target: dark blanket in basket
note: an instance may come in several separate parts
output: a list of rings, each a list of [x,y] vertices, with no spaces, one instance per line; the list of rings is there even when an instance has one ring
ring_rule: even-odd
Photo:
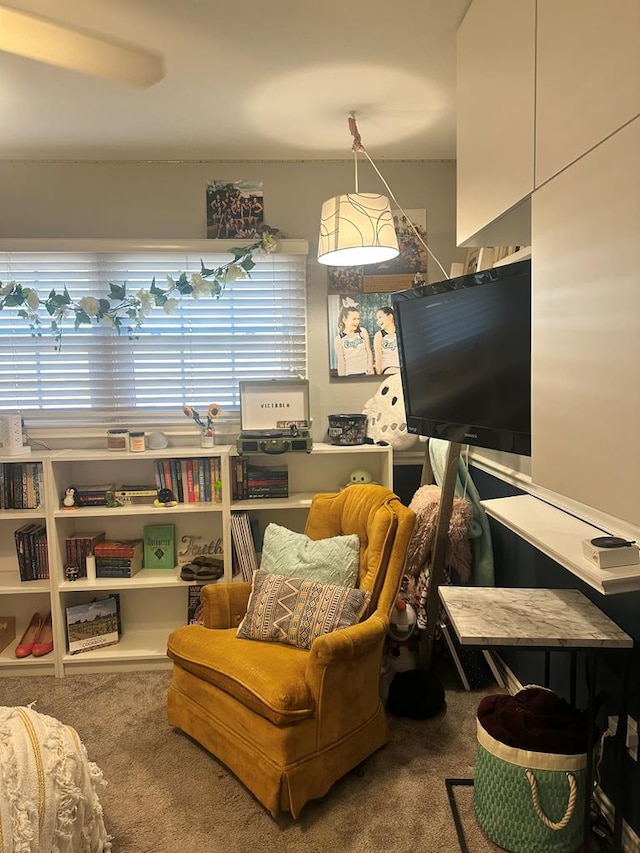
[[[513,696],[499,694],[485,697],[480,701],[477,714],[479,723],[493,738],[512,747],[539,752],[571,755],[585,753],[587,749],[588,722],[585,712],[576,709],[565,700],[550,690],[536,686],[527,686]]]

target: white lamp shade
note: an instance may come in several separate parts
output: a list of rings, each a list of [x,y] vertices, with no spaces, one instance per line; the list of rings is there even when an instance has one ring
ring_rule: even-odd
[[[356,266],[380,262],[394,258],[399,254],[398,243],[389,201],[385,195],[369,193],[355,193],[335,197],[325,201],[322,207],[317,261],[326,265],[337,266]]]

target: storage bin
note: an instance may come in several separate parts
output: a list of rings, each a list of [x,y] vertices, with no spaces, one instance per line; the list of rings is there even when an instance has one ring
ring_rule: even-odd
[[[490,840],[511,853],[572,853],[581,847],[584,837],[584,816],[586,789],[586,753],[566,754],[551,752],[540,752],[507,744],[492,735],[482,723],[479,715],[477,726],[478,743],[474,787],[474,810],[479,825]],[[504,698],[517,700],[518,695]]]
[[[329,423],[329,427],[328,431],[330,443],[334,445],[359,445],[365,443],[368,417],[363,414],[333,414],[328,416]]]

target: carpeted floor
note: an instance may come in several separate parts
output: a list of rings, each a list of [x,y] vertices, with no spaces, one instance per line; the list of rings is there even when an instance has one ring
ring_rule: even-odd
[[[418,722],[403,718],[391,718],[392,741],[336,784],[324,799],[307,804],[297,822],[285,817],[276,822],[224,766],[184,735],[167,726],[165,700],[170,675],[167,671],[81,675],[58,679],[47,677],[1,679],[2,705],[25,705],[35,701],[35,709],[74,726],[85,744],[90,758],[101,768],[108,783],[101,795],[107,828],[113,838],[113,853],[214,853],[245,853],[253,848],[272,853],[315,853],[392,851],[396,853],[455,853],[459,848],[444,781],[446,777],[472,777],[476,750],[475,713],[481,696],[499,689],[492,683],[485,690],[466,693],[455,682],[447,690],[447,710],[431,720]],[[474,820],[471,788],[455,791],[470,853],[487,853],[500,849],[485,839]]]

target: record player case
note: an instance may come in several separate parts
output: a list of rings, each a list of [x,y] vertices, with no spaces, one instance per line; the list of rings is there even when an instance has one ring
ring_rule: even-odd
[[[239,382],[240,400],[241,432],[235,444],[240,455],[252,453],[281,454],[290,451],[311,452],[313,443],[310,433],[309,396],[309,384],[307,379],[244,380]]]

